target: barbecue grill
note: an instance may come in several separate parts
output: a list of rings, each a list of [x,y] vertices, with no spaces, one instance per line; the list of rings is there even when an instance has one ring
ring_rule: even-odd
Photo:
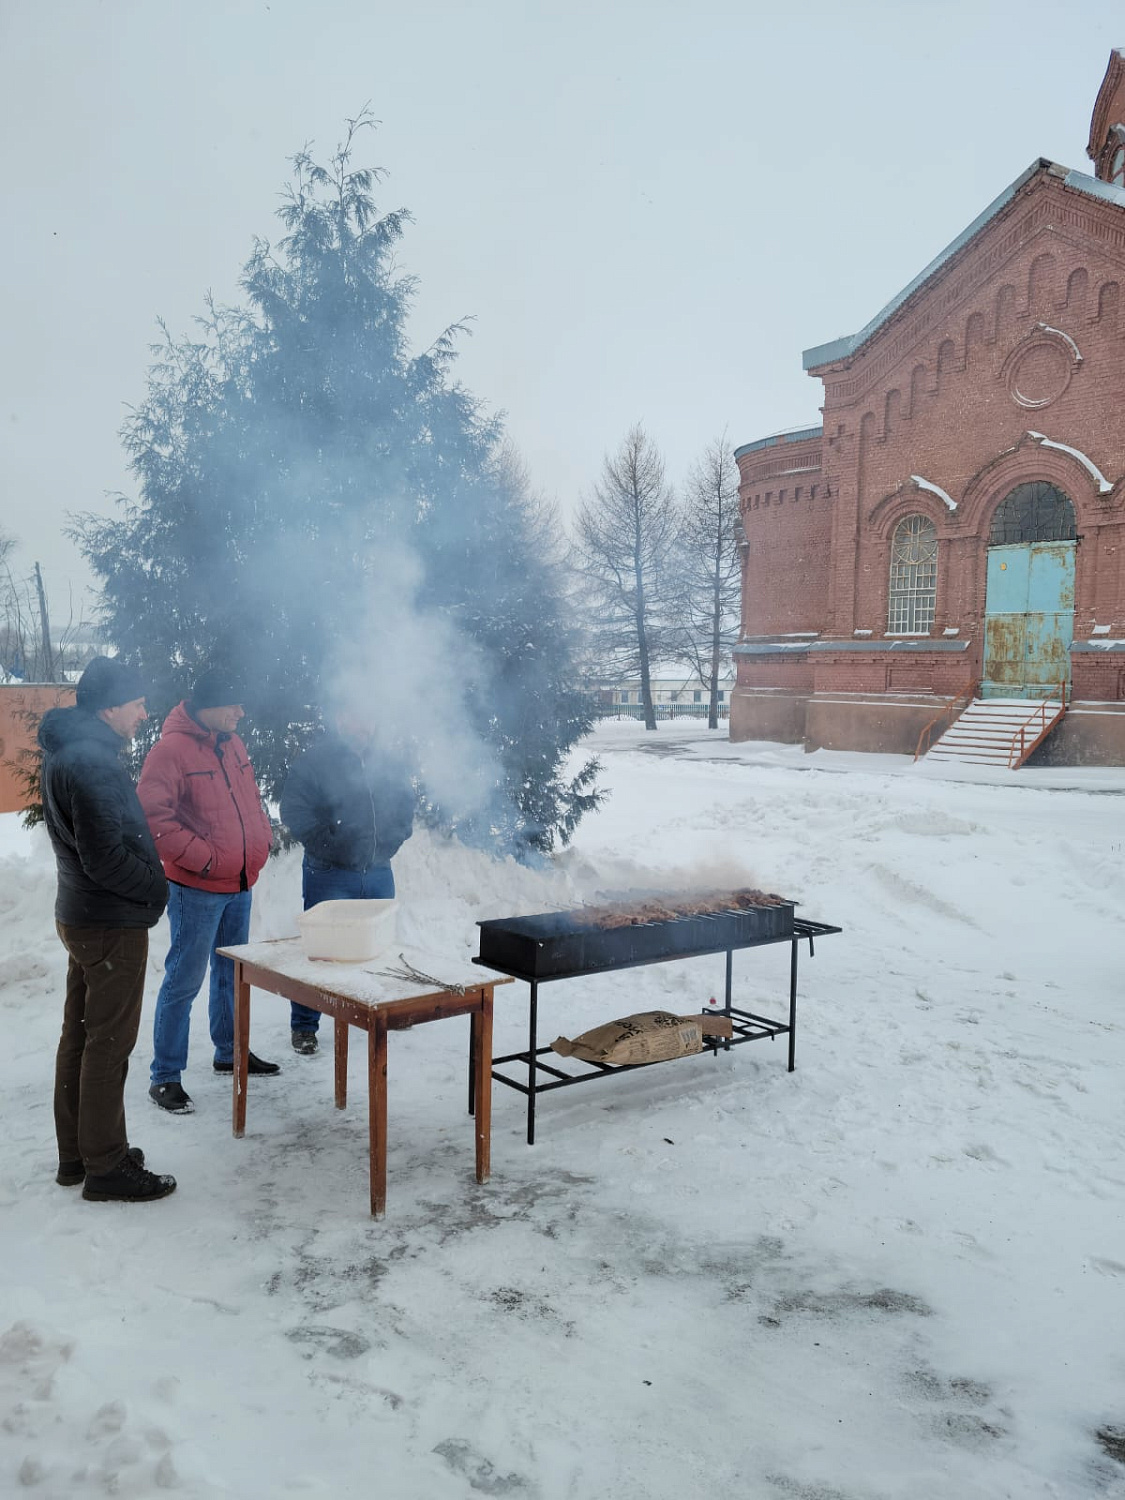
[[[774,897],[768,904],[690,912],[645,920],[645,906],[637,908],[637,920],[624,920],[631,908],[618,907],[619,919],[592,916],[586,911],[547,913],[520,918],[480,921],[480,963],[524,979],[552,980],[694,956],[789,938],[793,933],[794,905]]]
[[[493,1079],[527,1095],[527,1140],[534,1143],[537,1094],[654,1064],[611,1065],[567,1059],[567,1068],[560,1067],[557,1055],[537,1042],[538,985],[543,983],[660,962],[726,953],[724,1014],[732,1019],[732,1038],[704,1044],[712,1053],[751,1041],[788,1035],[788,1071],[795,1069],[798,943],[807,938],[811,957],[816,937],[842,931],[839,927],[795,917],[793,902],[763,892],[743,890],[693,898],[658,896],[635,902],[518,917],[480,921],[480,952],[473,962],[526,982],[530,988],[528,1049],[494,1059]],[[733,951],[784,942],[791,944],[789,1010],[785,1021],[733,1006],[732,996]]]

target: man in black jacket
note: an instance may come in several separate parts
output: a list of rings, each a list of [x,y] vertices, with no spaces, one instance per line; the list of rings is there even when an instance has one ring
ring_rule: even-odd
[[[121,753],[145,718],[144,686],[134,670],[112,659],[98,656],[91,661],[77,684],[75,707],[51,709],[42,719],[37,736],[43,752],[41,782],[43,810],[58,869],[56,928],[69,957],[63,1027],[56,1058],[54,1110],[60,1161],[57,1180],[63,1186],[84,1182],[83,1197],[94,1201],[151,1201],[173,1192],[176,1178],[145,1170],[143,1151],[128,1146],[124,1102],[125,1079],[140,1020],[150,931],[164,911],[169,890],[133,782],[121,761]]]
[[[393,898],[396,892],[390,860],[412,832],[415,796],[408,769],[402,757],[380,748],[370,727],[355,717],[340,712],[324,738],[293,763],[280,802],[281,820],[305,849],[302,871],[303,902],[306,910],[328,899]],[[296,1052],[308,1055],[316,1052],[320,1012],[292,1002],[291,1009],[292,1044]]]

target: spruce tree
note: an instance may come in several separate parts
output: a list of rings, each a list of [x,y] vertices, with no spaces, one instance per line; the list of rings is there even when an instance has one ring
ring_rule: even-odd
[[[506,457],[500,423],[451,375],[459,324],[449,328],[422,354],[412,354],[406,331],[414,287],[392,260],[409,217],[405,210],[379,213],[373,195],[379,172],[352,164],[360,116],[326,166],[299,152],[279,215],[286,231],[276,247],[259,240],[242,273],[243,306],[207,306],[195,338],[163,337],[148,375],[147,395],[122,428],[138,490],[112,519],[86,516],[78,527],[86,554],[102,581],[107,635],[151,682],[150,708],[166,712],[202,667],[228,664],[248,683],[248,738],[264,788],[277,796],[293,756],[313,735],[318,707],[343,675],[387,712],[398,740],[412,736],[426,805],[466,836],[518,854],[553,848],[598,801],[593,761],[567,774],[566,753],[591,725],[587,701],[574,687],[573,648],[554,565],[526,485]],[[450,793],[466,760],[487,784],[468,800]],[[443,754],[457,763],[438,776]]]

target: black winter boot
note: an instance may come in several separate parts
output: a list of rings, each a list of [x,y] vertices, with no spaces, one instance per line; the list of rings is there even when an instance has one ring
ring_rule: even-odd
[[[139,1164],[127,1154],[110,1173],[95,1176],[87,1174],[83,1190],[83,1198],[89,1201],[152,1201],[166,1196],[176,1189],[176,1180],[173,1176],[155,1174]]]
[[[274,1076],[279,1074],[281,1070],[279,1065],[262,1059],[251,1052],[248,1055],[248,1074],[252,1076]],[[214,1061],[213,1066],[213,1071],[218,1074],[233,1075],[233,1061],[229,1062]]]
[[[65,1186],[76,1186],[82,1184],[86,1175],[84,1165],[80,1159],[75,1161],[60,1161],[56,1179],[57,1184]],[[142,1149],[138,1147],[129,1147],[126,1154],[130,1157],[139,1165],[143,1166],[145,1157]]]

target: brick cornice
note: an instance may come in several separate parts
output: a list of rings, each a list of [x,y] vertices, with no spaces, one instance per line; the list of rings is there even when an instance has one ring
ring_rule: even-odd
[[[940,329],[962,303],[976,295],[999,270],[1039,235],[1052,231],[1068,241],[1075,232],[1125,266],[1125,218],[1117,207],[1064,188],[1062,183],[1044,174],[1030,182],[1013,204],[962,249],[958,256],[917,292],[868,343],[845,360],[813,371],[824,380],[826,406],[848,406],[859,401],[919,344]]]

